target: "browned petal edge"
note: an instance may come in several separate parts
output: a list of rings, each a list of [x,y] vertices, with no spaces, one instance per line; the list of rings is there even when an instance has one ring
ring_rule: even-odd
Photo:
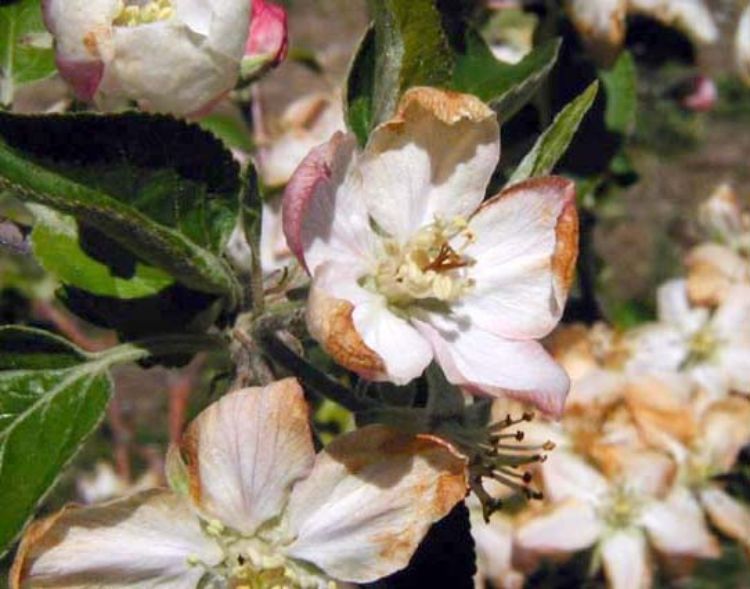
[[[689,443],[695,436],[697,432],[697,424],[694,419],[690,408],[677,400],[669,391],[669,385],[656,377],[646,376],[628,382],[624,390],[625,400],[636,424],[646,439],[650,438],[649,432],[655,432],[666,433],[682,443]]]
[[[381,357],[366,345],[353,323],[352,314],[355,307],[347,301],[331,297],[321,289],[312,286],[310,292],[306,316],[308,329],[311,335],[338,364],[357,373],[366,378],[374,379],[385,372],[385,364]]]
[[[612,11],[609,17],[609,27],[604,34],[589,21],[581,18],[578,12],[572,8],[575,2],[571,1],[567,2],[567,13],[584,42],[590,49],[601,64],[608,65],[614,62],[625,40],[626,28],[626,2],[621,0],[618,7]],[[582,0],[588,3],[594,0]]]
[[[70,511],[79,507],[75,505],[69,505],[64,507],[58,512],[52,515],[34,522],[29,525],[17,550],[15,558],[9,575],[10,589],[20,589],[22,583],[28,574],[30,566],[29,557],[31,552],[41,541],[44,536],[50,531],[60,518]]]
[[[563,207],[558,216],[555,229],[556,239],[555,249],[551,257],[551,267],[555,281],[555,293],[559,304],[563,304],[574,278],[578,253],[579,227],[578,215],[576,207],[576,194],[575,183],[565,178],[558,176],[543,176],[529,179],[519,182],[505,189],[498,194],[482,203],[475,215],[484,208],[491,206],[500,200],[514,196],[517,192],[538,190],[556,193],[563,202]]]
[[[315,148],[304,158],[295,171],[287,184],[282,197],[282,227],[288,246],[303,267],[307,269],[304,258],[304,245],[302,241],[302,226],[308,204],[320,186],[331,179],[333,160],[338,149],[347,136],[339,131],[334,134],[328,142]]]

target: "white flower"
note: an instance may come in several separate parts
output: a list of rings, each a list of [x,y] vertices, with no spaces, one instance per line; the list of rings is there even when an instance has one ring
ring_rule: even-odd
[[[404,95],[394,118],[375,129],[364,151],[358,151],[353,137],[339,134],[310,153],[287,185],[283,206],[283,224],[289,246],[313,277],[307,317],[310,332],[337,362],[367,378],[405,383],[419,376],[434,358],[451,382],[490,395],[513,394],[552,414],[560,414],[569,382],[563,370],[552,360],[536,340],[550,332],[561,316],[575,265],[578,227],[573,183],[553,176],[525,181],[482,203],[499,156],[499,131],[495,113],[475,97],[428,88],[413,88]]]
[[[627,370],[632,373],[684,371],[692,376],[703,389],[715,399],[720,398],[732,390],[750,395],[750,286],[733,286],[722,305],[713,314],[706,308],[690,306],[685,280],[672,280],[661,286],[658,292],[658,323],[646,325],[630,333],[628,337],[632,355],[627,364]]]
[[[750,284],[750,214],[742,210],[738,197],[729,184],[721,184],[706,202],[701,205],[699,212],[699,218],[711,241],[700,244],[691,250],[686,257],[688,292],[692,302],[715,306],[722,302],[733,284]]]
[[[103,107],[117,107],[125,100],[135,100],[144,109],[183,115],[199,112],[209,107],[235,85],[248,36],[251,0],[59,0],[43,0],[45,23],[55,38],[56,57],[59,70],[81,99],[94,100]]]
[[[718,31],[711,14],[703,0],[568,0],[567,9],[574,24],[585,41],[590,47],[595,57],[605,63],[611,63],[619,52],[625,40],[627,15],[641,14],[659,21],[665,25],[678,28],[698,43],[714,43],[718,38]]]
[[[31,526],[18,551],[11,576],[11,588],[46,586],[68,587],[189,589],[198,587],[329,588],[337,581],[369,582],[405,567],[430,525],[445,515],[464,496],[466,489],[465,460],[457,455],[443,442],[431,436],[405,436],[381,426],[371,426],[340,437],[315,456],[302,389],[292,378],[258,389],[245,389],[227,395],[204,411],[187,430],[180,448],[170,450],[168,470],[174,491],[154,490],[92,508],[68,508]]]
[[[636,455],[620,479],[612,482],[577,456],[564,451],[555,451],[543,466],[546,493],[553,503],[549,510],[520,524],[516,538],[520,547],[544,554],[576,551],[595,546],[610,586],[616,589],[642,589],[650,586],[649,543],[658,551],[671,556],[716,557],[719,552],[718,544],[707,528],[699,505],[684,487],[669,487],[672,465],[669,459],[652,452]]]
[[[750,4],[743,11],[738,23],[735,39],[735,58],[740,75],[746,83],[750,84]]]
[[[106,462],[100,461],[95,466],[94,472],[79,476],[76,480],[76,487],[78,495],[84,503],[89,504],[97,503],[141,491],[158,487],[161,482],[160,474],[152,468],[147,469],[136,481],[130,481],[116,473],[112,465]]]

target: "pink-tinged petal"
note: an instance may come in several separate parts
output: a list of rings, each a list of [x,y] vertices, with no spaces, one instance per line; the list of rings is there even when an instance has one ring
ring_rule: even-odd
[[[289,556],[311,562],[335,579],[359,583],[372,581],[404,568],[431,525],[446,515],[467,494],[466,459],[456,454],[446,442],[431,436],[411,436],[377,425],[366,427],[338,438],[319,454],[311,475],[295,486],[288,508],[290,527],[298,535],[288,549]]]
[[[366,259],[371,255],[373,237],[366,208],[355,187],[351,186],[347,176],[355,155],[356,139],[352,136],[338,132],[326,143],[312,150],[295,171],[284,192],[282,208],[282,220],[284,232],[290,249],[304,267],[312,274],[320,264],[330,260],[342,262],[345,266],[357,260]]]
[[[424,320],[412,320],[413,325],[430,341],[436,358],[451,383],[466,387],[475,392],[492,396],[508,396],[533,405],[545,413],[557,417],[561,416],[570,383],[567,374],[549,355],[538,342],[509,340],[473,326],[459,318],[454,319],[433,314]]]
[[[288,49],[288,37],[287,14],[283,7],[274,3],[263,0],[253,0],[248,37],[245,49],[245,56],[268,56],[270,66],[275,66],[282,62],[286,57]]]
[[[101,61],[81,61],[67,60],[59,54],[56,57],[56,63],[58,70],[63,78],[70,84],[77,98],[83,101],[92,101],[98,90],[104,74],[104,63]]]
[[[707,486],[699,492],[700,499],[711,521],[721,532],[743,544],[747,550],[750,550],[750,508],[745,504],[732,497],[716,486]]]
[[[181,443],[190,478],[190,494],[197,507],[206,517],[217,519],[227,526],[244,534],[251,534],[262,524],[279,515],[288,498],[292,485],[309,473],[314,461],[314,452],[308,417],[308,410],[302,390],[296,380],[289,378],[263,387],[248,388],[228,394],[202,412],[190,425]]]
[[[82,508],[69,507],[56,514],[29,527],[17,553],[10,579],[11,589],[34,587],[65,588],[121,587],[157,587],[167,589],[183,589],[196,586],[205,572],[203,568],[190,566],[187,560],[192,557],[212,567],[222,561],[223,555],[218,545],[203,533],[198,519],[187,502],[172,493],[161,491],[147,491],[128,498],[94,507]]]
[[[537,339],[548,334],[560,320],[574,273],[578,250],[578,220],[575,205],[575,184],[560,177],[545,177],[526,181],[515,185],[486,202],[470,220],[469,226],[477,240],[465,249],[465,255],[474,261],[469,274],[476,284],[463,300],[457,311],[466,313],[476,325],[495,334],[514,339]]]
[[[520,547],[543,554],[551,554],[573,552],[587,548],[593,545],[604,531],[603,525],[599,520],[593,507],[587,503],[572,499],[553,506],[549,510],[522,523],[517,527],[516,540]]]
[[[359,197],[364,198],[374,219],[383,230],[402,241],[408,240],[420,228],[433,222],[436,214],[447,220],[459,216],[466,218],[480,205],[498,160],[500,151],[499,127],[494,112],[476,97],[427,87],[416,87],[407,91],[402,98],[394,117],[380,126],[372,133],[358,169],[362,177]]]
[[[642,532],[635,530],[622,530],[614,533],[603,541],[600,548],[605,573],[611,589],[650,589],[652,582],[651,566],[649,562],[646,540]]]
[[[607,493],[609,486],[602,473],[586,462],[578,455],[559,449],[549,454],[547,460],[542,467],[542,472],[546,494],[552,502],[559,502],[573,499],[585,501],[590,504],[594,504]]]
[[[707,76],[699,75],[690,80],[691,89],[689,93],[681,99],[681,103],[684,108],[696,112],[710,112],[716,106],[718,99],[718,90],[716,85],[712,79]]]
[[[707,526],[700,506],[688,489],[677,485],[664,501],[649,503],[640,517],[640,521],[647,531],[650,540],[657,550],[670,555],[691,556],[705,558],[714,558],[719,556],[720,552],[718,541],[710,532]]]

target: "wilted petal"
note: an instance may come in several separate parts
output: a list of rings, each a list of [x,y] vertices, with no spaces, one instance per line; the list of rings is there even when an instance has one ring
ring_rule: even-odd
[[[288,508],[290,526],[298,535],[287,551],[291,557],[312,562],[333,578],[353,582],[370,582],[405,567],[430,526],[445,515],[466,495],[466,460],[455,453],[445,442],[430,436],[412,436],[396,432],[382,426],[369,426],[338,438],[319,454],[311,475],[295,486]]]
[[[362,178],[361,194],[376,222],[387,232],[402,241],[406,241],[421,227],[433,222],[435,214],[449,220],[456,216],[468,217],[480,204],[498,160],[500,149],[499,128],[495,113],[476,97],[425,87],[417,87],[407,91],[402,98],[395,116],[372,133],[359,167]]]
[[[468,295],[463,298],[457,312],[467,314],[476,325],[495,334],[514,339],[536,339],[547,335],[560,319],[573,277],[578,250],[578,221],[575,206],[575,184],[558,176],[529,180],[515,185],[485,203],[470,220],[469,227],[477,240],[465,249],[465,255],[474,261],[469,274],[475,283]]]
[[[344,181],[355,157],[356,139],[352,136],[337,132],[329,142],[312,150],[295,171],[284,192],[282,208],[283,229],[290,249],[310,273],[314,273],[317,267],[324,262],[331,260],[347,265],[370,257],[373,250],[368,214],[363,201],[352,186]]]
[[[750,508],[745,504],[732,497],[716,486],[705,486],[699,493],[701,501],[712,523],[722,532],[728,536],[741,542],[746,548],[750,550]]]
[[[594,544],[603,532],[604,527],[597,517],[592,505],[574,499],[570,499],[554,506],[547,512],[539,516],[535,516],[519,525],[517,532],[516,539],[520,547],[544,554],[552,554],[562,552],[573,552],[587,548]]]
[[[183,589],[195,587],[205,571],[200,567],[192,567],[187,563],[190,556],[210,566],[218,564],[224,556],[215,542],[203,534],[199,521],[187,501],[166,491],[147,491],[125,499],[89,508],[67,508],[52,517],[35,523],[28,530],[18,551],[11,575],[11,588],[40,587],[72,589],[100,587],[117,588],[144,588]]]
[[[569,377],[537,341],[519,341],[507,339],[470,325],[470,321],[432,314],[425,320],[413,320],[416,327],[431,343],[437,360],[450,382],[490,396],[509,396],[533,405],[542,411],[554,416],[561,416],[564,407],[565,397],[569,388]]]
[[[289,378],[263,387],[244,389],[226,395],[203,411],[190,425],[181,444],[190,474],[190,493],[197,506],[206,517],[217,519],[227,526],[245,534],[251,534],[262,524],[280,513],[288,498],[292,485],[309,473],[315,458],[308,418],[308,409],[301,389],[296,380]]]
[[[647,530],[651,543],[660,551],[670,555],[692,556],[706,558],[718,557],[720,551],[718,542],[708,529],[700,506],[686,487],[676,486],[664,501],[650,502],[641,515],[641,522]]]
[[[624,41],[625,33],[626,0],[569,0],[567,4],[570,17],[585,42],[591,49],[598,61],[608,64],[614,60]]]
[[[647,589],[651,587],[652,574],[648,560],[648,551],[645,538],[642,532],[635,530],[624,530],[613,533],[601,543],[601,552],[605,573],[611,589]]]

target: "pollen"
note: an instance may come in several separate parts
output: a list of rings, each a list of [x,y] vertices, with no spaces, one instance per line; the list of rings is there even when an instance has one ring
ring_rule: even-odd
[[[464,217],[456,217],[448,221],[436,217],[434,222],[420,229],[410,240],[403,244],[390,237],[385,237],[382,243],[382,251],[375,273],[366,283],[385,296],[392,305],[403,307],[423,301],[432,300],[444,303],[452,303],[458,300],[473,288],[474,281],[466,275],[466,268],[472,265],[473,261],[465,255],[466,248],[476,240]]]
[[[689,362],[700,362],[710,359],[718,347],[719,342],[714,333],[707,326],[693,335],[689,343],[689,351],[690,353]]]
[[[172,4],[172,0],[151,0],[147,2],[139,2],[131,0],[120,3],[122,4],[119,12],[112,23],[116,26],[130,27],[167,20],[173,17],[175,12]]]

